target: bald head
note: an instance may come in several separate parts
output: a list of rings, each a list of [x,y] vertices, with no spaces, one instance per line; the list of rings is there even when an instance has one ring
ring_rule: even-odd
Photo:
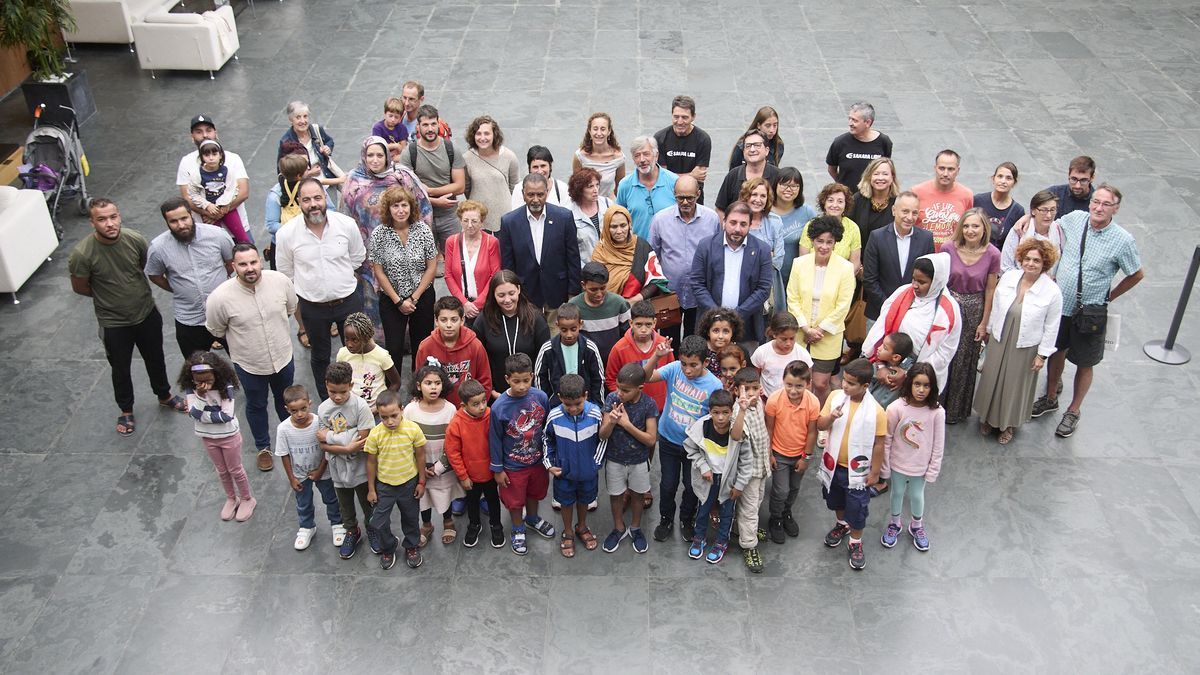
[[[674,193],[681,217],[686,220],[691,220],[695,215],[697,208],[697,201],[700,189],[699,184],[694,177],[685,174],[678,177],[674,189]]]

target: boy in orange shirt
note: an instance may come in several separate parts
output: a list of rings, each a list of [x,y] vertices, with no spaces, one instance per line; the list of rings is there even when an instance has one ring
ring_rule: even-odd
[[[795,359],[784,368],[783,387],[768,398],[765,411],[767,429],[771,439],[769,512],[768,535],[775,544],[783,544],[785,536],[797,537],[800,529],[791,514],[817,438],[816,424],[820,413],[820,405],[816,396],[809,390],[811,371],[807,363]]]

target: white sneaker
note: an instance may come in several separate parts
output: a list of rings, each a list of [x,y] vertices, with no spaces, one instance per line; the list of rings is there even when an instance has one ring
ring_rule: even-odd
[[[294,544],[294,548],[299,551],[307,549],[310,545],[317,528],[315,528],[300,528],[297,532]]]
[[[828,441],[829,435],[829,431],[818,431],[818,438],[816,444],[817,447],[823,450],[826,446]]]
[[[346,530],[342,524],[336,524],[332,526],[333,544],[336,548],[341,546],[346,536]]]
[[[593,512],[597,510],[598,506],[598,500],[593,500],[587,507],[587,512]]]

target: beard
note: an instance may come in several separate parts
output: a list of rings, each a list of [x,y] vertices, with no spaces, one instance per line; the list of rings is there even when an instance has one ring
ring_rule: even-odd
[[[324,225],[327,221],[327,213],[323,210],[314,210],[309,212],[304,212],[304,219],[307,225]]]

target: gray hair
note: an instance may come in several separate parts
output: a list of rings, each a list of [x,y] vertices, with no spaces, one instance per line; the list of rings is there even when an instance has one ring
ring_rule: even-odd
[[[653,152],[657,153],[659,149],[658,148],[657,142],[653,136],[649,135],[642,135],[634,138],[630,145],[630,152],[632,153],[643,147],[648,146]]]
[[[289,119],[295,114],[301,111],[308,112],[310,107],[304,102],[299,100],[295,100],[288,103],[286,109],[286,114]]]
[[[852,104],[849,108],[848,113],[858,113],[865,121],[873,123],[875,119],[875,110],[872,104],[864,101],[859,101]]]
[[[532,185],[539,185],[548,189],[548,181],[546,177],[539,173],[531,172],[526,175],[522,181],[522,189],[523,189]]]

